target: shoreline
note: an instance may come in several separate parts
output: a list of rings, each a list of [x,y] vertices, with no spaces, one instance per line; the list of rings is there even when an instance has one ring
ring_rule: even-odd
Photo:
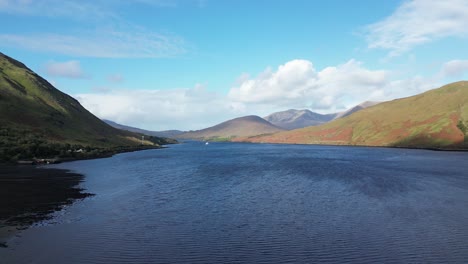
[[[128,153],[138,151],[154,149],[159,149],[168,148],[164,145],[160,146],[149,146],[127,147],[121,147],[114,149],[105,150],[100,153],[87,154],[86,152],[79,153],[79,155],[73,156],[60,157],[60,156],[52,158],[37,158],[23,159],[13,162],[0,163],[0,166],[5,165],[16,165],[20,166],[27,165],[36,165],[53,164],[73,161],[82,160],[97,159],[104,158],[108,158],[118,154],[124,153]]]
[[[45,220],[51,219],[54,212],[62,210],[63,207],[73,204],[76,200],[80,200],[94,195],[77,186],[84,180],[84,175],[73,173],[68,170],[47,168],[32,166],[8,165],[0,165],[0,248],[4,248],[8,246],[8,240],[22,230],[26,229],[35,223]]]
[[[0,163],[0,250],[3,248],[8,248],[8,242],[12,237],[36,223],[46,220],[51,219],[53,213],[62,210],[64,206],[68,206],[79,200],[94,196],[94,194],[88,193],[84,189],[77,187],[84,179],[85,175],[75,173],[65,169],[59,169],[43,167],[42,165],[50,163],[35,163],[35,159],[24,163]],[[118,154],[154,149],[168,148],[164,145],[162,146],[155,146],[131,148],[125,148],[111,151],[95,156],[87,156],[68,158],[56,158],[54,163],[68,162],[80,160],[86,160],[108,158]],[[51,159],[40,159],[46,161]]]
[[[265,144],[288,145],[304,145],[327,146],[333,146],[354,147],[358,147],[379,148],[402,149],[426,150],[445,152],[468,152],[467,148],[448,148],[426,147],[419,147],[401,146],[397,146],[363,145],[340,144],[332,144],[310,143],[292,143],[270,142],[261,142],[241,141],[224,141],[226,142],[233,143],[237,143],[260,144]]]

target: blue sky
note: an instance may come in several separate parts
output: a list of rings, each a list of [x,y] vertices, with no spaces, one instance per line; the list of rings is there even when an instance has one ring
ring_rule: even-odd
[[[416,94],[452,81],[468,79],[468,0],[431,1],[427,0],[395,1],[301,1],[145,0],[86,1],[70,0],[0,0],[0,20],[3,26],[0,30],[0,51],[23,62],[61,90],[75,97],[89,110],[98,116],[125,124],[154,130],[177,129],[199,129],[235,117],[251,114],[263,116],[276,111],[305,108],[321,113],[340,111],[367,100],[383,101]]]

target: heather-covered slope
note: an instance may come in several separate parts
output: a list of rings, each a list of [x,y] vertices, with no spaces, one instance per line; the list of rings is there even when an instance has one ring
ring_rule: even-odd
[[[93,115],[80,105],[78,101],[55,88],[44,79],[32,71],[20,62],[0,53],[0,160],[5,160],[23,158],[28,158],[36,156],[47,156],[74,151],[73,147],[78,148],[86,147],[96,149],[123,147],[133,147],[141,144],[141,135],[113,128]],[[153,138],[148,141],[142,142],[146,145],[155,145],[166,142],[157,138]]]
[[[468,148],[468,81],[463,81],[454,83],[414,96],[381,103],[372,107],[361,110],[346,117],[340,118],[323,125],[283,132],[272,135],[237,139],[237,141],[284,143],[322,144],[385,146],[434,148],[443,148],[464,149]]]
[[[236,137],[245,137],[265,134],[269,134],[277,132],[284,131],[284,129],[280,128],[257,116],[246,116],[244,117],[236,118],[208,128],[200,130],[187,132],[179,135],[178,134],[177,138],[188,139],[211,140],[229,140]]]

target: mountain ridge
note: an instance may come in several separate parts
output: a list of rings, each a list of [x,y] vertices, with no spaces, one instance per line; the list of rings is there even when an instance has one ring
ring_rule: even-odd
[[[285,111],[275,112],[263,118],[276,126],[289,130],[326,123],[334,118],[336,114],[321,114],[313,112],[307,109],[298,110],[294,109],[290,109]]]
[[[152,131],[138,128],[130,126],[120,124],[110,120],[104,119],[102,119],[104,122],[115,128],[128,131],[142,134],[152,136],[169,138],[174,137],[180,134],[184,133],[184,131],[176,130],[155,131]]]
[[[247,137],[235,139],[234,141],[280,143],[309,144],[354,145],[422,148],[453,149],[468,149],[468,80],[453,83],[413,96],[381,103],[354,113],[348,116],[336,119],[323,125],[282,132],[267,136]]]
[[[356,112],[361,110],[378,104],[382,102],[372,101],[366,101],[353,107],[347,110],[336,114],[336,115],[332,120],[339,118],[345,117],[350,115]]]
[[[268,134],[285,130],[274,125],[269,122],[258,116],[252,115],[236,118],[232,119],[204,129],[194,131],[190,131],[176,136],[176,138],[185,139],[212,140],[223,140],[221,141],[229,140],[236,137],[243,136],[251,136],[263,134]]]
[[[77,149],[84,149],[93,150],[96,155],[103,151],[117,148],[124,149],[134,148],[143,145],[155,147],[168,142],[162,139],[154,137],[142,142],[139,134],[121,130],[111,127],[85,109],[77,100],[55,88],[46,80],[31,70],[24,64],[0,52],[0,160],[6,160],[26,158],[37,156],[60,156],[67,155]]]
[[[290,130],[302,128],[310,126],[315,126],[327,123],[335,119],[347,116],[353,113],[380,103],[380,102],[366,101],[341,112],[326,114],[322,114],[310,111],[311,110],[305,109],[300,110],[294,109],[290,109],[285,111],[275,112],[263,118],[275,125],[285,129]]]

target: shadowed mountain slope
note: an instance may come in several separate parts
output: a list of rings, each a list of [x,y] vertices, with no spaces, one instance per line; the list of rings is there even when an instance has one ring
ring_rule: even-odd
[[[169,138],[174,137],[185,132],[178,130],[155,131],[151,131],[125,125],[119,124],[110,120],[107,120],[103,119],[104,122],[115,128],[142,134],[147,135],[159,137],[165,137]]]
[[[10,159],[12,154],[19,158],[25,158],[40,155],[50,156],[71,147],[65,145],[76,145],[82,147],[102,148],[129,147],[141,145],[140,135],[111,127],[96,117],[80,105],[78,101],[55,88],[51,84],[28,68],[22,63],[1,53],[0,54],[0,159]],[[156,138],[143,142],[146,145],[157,145],[166,141]]]

